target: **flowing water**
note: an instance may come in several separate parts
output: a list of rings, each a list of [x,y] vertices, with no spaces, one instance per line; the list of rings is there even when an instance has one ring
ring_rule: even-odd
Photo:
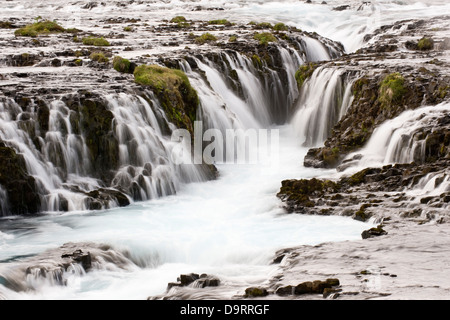
[[[198,115],[207,128],[226,129],[270,129],[279,133],[279,145],[259,146],[259,153],[269,154],[275,149],[278,156],[265,163],[251,164],[217,164],[219,178],[208,182],[202,170],[192,166],[177,167],[171,160],[172,151],[178,144],[165,135],[159,125],[162,116],[157,101],[149,95],[151,102],[125,94],[104,96],[116,120],[115,132],[119,139],[120,169],[112,180],[121,185],[129,185],[140,200],[125,208],[117,208],[113,203],[99,211],[86,211],[86,201],[63,188],[68,182],[81,186],[87,192],[98,186],[97,181],[90,178],[93,164],[87,161],[85,136],[72,131],[69,108],[61,102],[51,103],[49,130],[42,144],[42,154],[36,151],[33,141],[8,118],[11,113],[21,113],[13,102],[0,104],[1,139],[12,143],[24,156],[30,171],[47,195],[45,214],[32,217],[3,217],[0,221],[0,294],[9,299],[141,299],[164,293],[168,282],[173,282],[180,274],[193,272],[211,274],[221,278],[221,290],[197,291],[186,297],[205,298],[230,298],[252,284],[263,284],[278,268],[271,264],[276,250],[292,246],[359,239],[361,232],[372,225],[347,218],[293,215],[286,215],[276,195],[283,179],[325,176],[330,172],[303,168],[302,163],[307,150],[304,145],[318,145],[325,140],[332,125],[340,119],[351,101],[350,82],[341,78],[339,69],[329,73],[317,71],[303,92],[298,92],[293,74],[300,64],[310,61],[327,60],[335,57],[336,52],[312,38],[304,38],[303,56],[297,51],[280,48],[288,79],[288,90],[279,85],[279,74],[267,74],[264,82],[257,77],[249,59],[243,56],[224,54],[224,58],[233,66],[242,85],[243,95],[239,96],[230,89],[223,74],[211,60],[197,58],[196,62],[208,80],[191,70],[188,64],[181,64],[199,94],[201,106]],[[448,3],[437,1],[429,4],[404,1],[377,1],[372,4],[343,11],[331,10],[339,1],[329,1],[329,5],[309,4],[296,1],[202,1],[155,1],[129,5],[124,15],[145,18],[150,24],[165,16],[181,14],[194,18],[225,17],[232,21],[253,21],[283,22],[342,42],[348,52],[362,45],[364,36],[384,23],[404,18],[431,16],[448,9]],[[17,276],[16,280],[24,290],[13,290],[4,285],[22,261],[39,261],[46,250],[53,250],[69,242],[111,246],[109,258],[101,261],[88,273],[78,268],[70,269],[62,275],[65,285],[32,273]],[[19,1],[7,3],[1,15],[34,18],[37,7],[44,15],[51,12],[75,27],[81,22],[95,29],[92,20],[118,15],[116,4],[98,4],[90,9],[80,9],[84,1],[65,6],[59,1]],[[68,213],[60,213],[57,206],[62,197],[70,200]],[[0,187],[1,214],[6,215],[8,198]],[[199,6],[224,8],[218,11],[190,11]],[[294,102],[297,110],[291,122],[289,110]],[[59,166],[66,168],[67,177],[58,172]]]

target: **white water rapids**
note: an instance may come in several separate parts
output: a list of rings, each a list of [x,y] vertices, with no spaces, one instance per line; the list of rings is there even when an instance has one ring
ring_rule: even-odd
[[[350,218],[292,215],[285,214],[276,195],[283,179],[318,177],[327,175],[328,171],[307,169],[302,166],[303,158],[307,151],[297,137],[296,130],[314,132],[319,137],[310,137],[314,144],[324,141],[325,135],[312,129],[294,128],[290,125],[275,127],[271,126],[267,108],[259,105],[267,103],[256,91],[246,92],[248,101],[243,101],[224,86],[217,71],[204,64],[199,67],[206,73],[214,92],[202,88],[200,79],[188,74],[201,99],[202,107],[212,126],[220,128],[268,128],[280,130],[279,162],[271,165],[218,165],[220,177],[214,181],[180,184],[175,195],[133,204],[128,207],[93,212],[77,211],[62,214],[54,213],[27,218],[19,217],[8,217],[0,219],[0,296],[11,299],[144,299],[149,296],[163,294],[169,282],[174,282],[180,274],[193,272],[211,274],[220,278],[222,285],[218,291],[196,297],[230,298],[252,285],[264,283],[278,268],[271,264],[276,250],[292,246],[359,239],[362,231],[371,227],[371,223],[361,223]],[[426,15],[440,14],[449,8],[448,4],[436,1],[431,4],[402,1],[375,1],[373,6],[341,12],[331,10],[339,1],[328,1],[330,5],[308,4],[297,1],[234,1],[164,1],[129,5],[121,15],[145,17],[151,22],[162,16],[187,15],[198,18],[217,16],[228,20],[282,22],[341,41],[349,52],[361,46],[363,36],[383,23]],[[61,286],[45,280],[37,282],[28,277],[27,286],[35,290],[16,292],[3,286],[2,273],[16,262],[58,247],[68,242],[91,242],[110,245],[118,252],[128,252],[131,258],[123,267],[108,262],[85,274],[81,271],[66,272],[67,286]],[[6,4],[1,15],[32,17],[36,16],[36,7],[41,7],[40,12],[58,14],[63,18],[77,12],[84,13],[73,17],[73,26],[90,16],[95,21],[103,16],[117,15],[117,7],[111,5],[94,7],[90,10],[79,10],[80,2],[65,6],[59,1],[14,1]],[[187,4],[191,9],[197,6],[224,7],[223,11],[185,11]],[[250,88],[256,84],[250,76],[246,88]],[[239,69],[239,77],[250,75]],[[224,102],[232,112],[220,108]],[[4,200],[4,192],[0,187],[0,200]],[[322,53],[310,52],[309,56],[316,57]],[[231,112],[236,119],[227,118]]]

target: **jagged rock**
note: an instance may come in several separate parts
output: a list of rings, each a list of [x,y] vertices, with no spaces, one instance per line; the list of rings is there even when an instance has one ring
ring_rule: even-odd
[[[62,255],[61,258],[66,259],[71,259],[70,263],[75,262],[81,264],[84,270],[87,271],[92,267],[92,258],[89,252],[85,253],[84,254],[82,250],[78,249],[72,253],[67,253]]]

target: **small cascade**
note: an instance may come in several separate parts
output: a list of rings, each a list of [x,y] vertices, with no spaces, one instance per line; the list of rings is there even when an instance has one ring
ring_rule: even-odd
[[[357,152],[348,155],[344,161],[346,162],[346,167],[361,167],[379,166],[395,163],[424,163],[428,155],[440,150],[428,150],[427,144],[435,131],[444,125],[439,121],[447,116],[450,111],[450,104],[444,103],[437,106],[430,106],[406,111],[394,119],[387,121],[375,129],[370,139],[365,147]]]
[[[310,79],[306,80],[302,87],[299,100],[295,108],[296,112],[291,123],[294,127],[298,136],[302,139],[304,146],[316,146],[324,142],[329,136],[333,127],[345,114],[351,104],[353,99],[351,89],[353,83],[345,78],[345,70],[340,68],[333,68],[319,67],[314,72]]]
[[[117,188],[122,188],[136,200],[146,200],[175,194],[182,183],[206,181],[209,176],[199,167],[192,165],[177,166],[173,158],[178,154],[172,151],[177,143],[171,141],[170,136],[163,134],[153,109],[162,110],[158,101],[151,92],[147,92],[151,104],[142,97],[123,94],[107,97],[109,108],[114,113],[115,133],[118,138],[119,148],[120,168],[115,175],[111,185]]]

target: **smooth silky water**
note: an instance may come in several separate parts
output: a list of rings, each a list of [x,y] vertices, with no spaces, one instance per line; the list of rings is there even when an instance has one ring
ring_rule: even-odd
[[[217,165],[220,177],[215,181],[181,184],[175,195],[133,204],[126,208],[118,208],[95,212],[75,211],[68,213],[48,213],[32,217],[3,217],[0,221],[0,296],[9,299],[141,299],[165,293],[168,282],[174,282],[180,274],[193,272],[211,274],[220,278],[222,285],[210,295],[202,295],[198,288],[196,298],[229,298],[244,291],[247,286],[262,284],[277,272],[278,265],[271,264],[277,250],[293,246],[317,244],[330,241],[341,241],[361,239],[361,232],[371,227],[371,223],[362,223],[347,217],[286,214],[277,195],[283,179],[320,177],[333,174],[325,170],[306,169],[302,165],[307,149],[301,146],[306,137],[299,137],[299,128],[287,125],[275,129],[280,129],[279,162],[254,165]],[[227,10],[216,12],[189,12],[190,17],[200,19],[227,18],[231,21],[283,22],[308,31],[313,31],[343,43],[348,53],[361,46],[364,36],[382,25],[406,18],[422,18],[440,14],[449,8],[449,4],[442,0],[416,2],[412,1],[376,1],[359,11],[333,11],[331,7],[342,3],[330,0],[328,6],[317,4],[311,5],[296,1],[238,1],[216,2]],[[34,284],[35,291],[13,292],[2,285],[1,271],[3,267],[13,267],[22,260],[38,255],[48,249],[54,249],[68,242],[87,242],[110,245],[118,252],[127,252],[131,260],[125,265],[109,263],[87,273],[81,272],[66,272],[67,286],[60,286],[44,281]],[[78,4],[62,5],[60,0],[46,2],[38,5],[43,16],[47,13],[53,17],[56,13],[62,19],[68,18],[66,27],[77,27],[80,21],[95,32],[94,22],[106,15],[117,15],[117,7],[106,5],[87,11],[80,10]],[[130,5],[133,9],[119,14],[145,18],[150,24],[159,21],[162,15],[169,17],[187,13],[186,6],[215,6],[215,2],[156,1],[150,6],[143,4]],[[219,97],[198,87],[204,110],[212,124],[223,129],[230,128],[230,118],[220,117],[219,111],[208,110],[207,100],[217,99],[228,103],[229,107],[236,106],[234,95],[217,92]],[[0,16],[36,17],[36,3],[18,1],[8,5]],[[246,110],[239,110],[242,114],[236,123],[249,127],[255,120],[266,128],[267,115],[260,113],[260,119],[252,119]],[[315,59],[319,52],[313,50],[307,54]],[[4,190],[0,188],[0,201],[4,198]],[[194,85],[201,82],[190,75]],[[297,115],[292,125],[303,117]]]
[[[227,297],[243,293],[232,287],[263,283],[276,271],[277,265],[271,264],[276,250],[299,245],[313,245],[325,242],[361,239],[361,232],[369,228],[369,224],[342,217],[305,216],[285,213],[276,195],[283,179],[298,177],[307,178],[327,173],[303,168],[301,161],[307,149],[300,148],[289,126],[273,128],[280,129],[279,162],[256,164],[226,164],[217,166],[221,175],[218,180],[202,183],[185,184],[177,195],[135,204],[129,207],[98,212],[75,212],[63,214],[51,214],[30,218],[4,219],[1,224],[0,245],[0,261],[37,254],[68,242],[90,242],[110,244],[115,249],[129,252],[136,264],[124,270],[112,266],[109,270],[93,271],[84,275],[68,276],[68,286],[42,285],[37,292],[17,293],[7,290],[6,297],[13,299],[142,299],[165,292],[168,282],[174,282],[180,274],[194,272],[214,275],[230,285],[222,294]]]

